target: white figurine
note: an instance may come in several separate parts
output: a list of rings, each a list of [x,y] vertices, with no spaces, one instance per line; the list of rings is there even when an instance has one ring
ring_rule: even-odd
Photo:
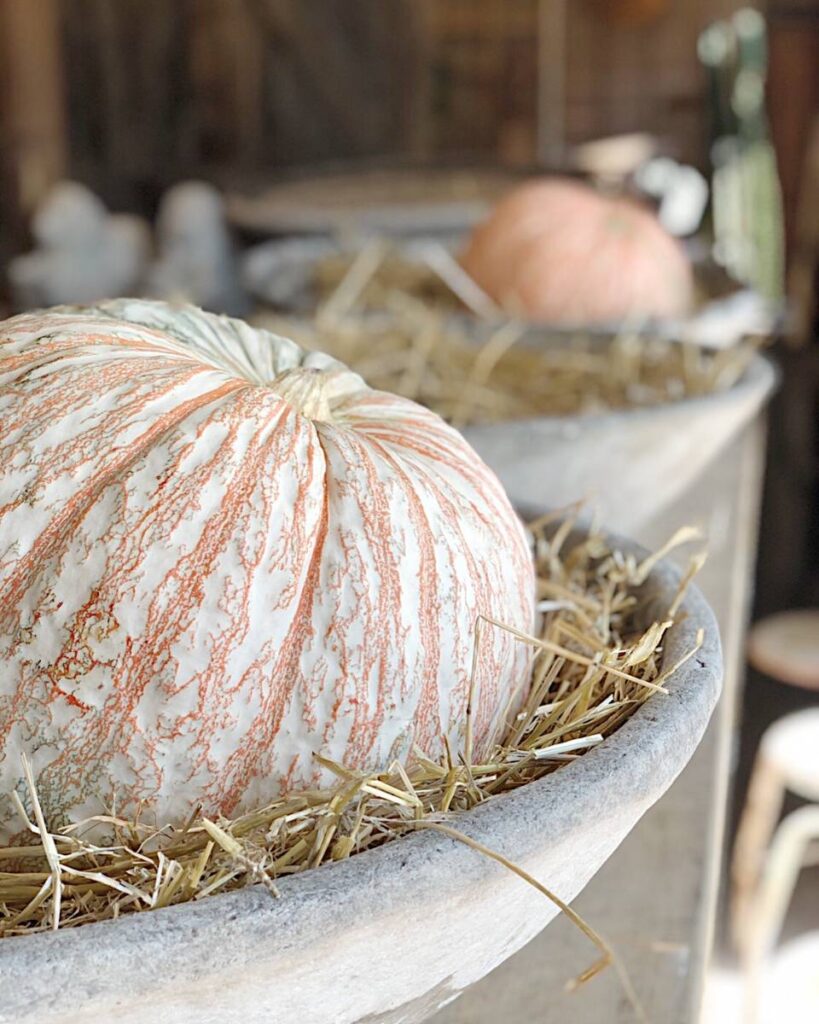
[[[149,259],[151,244],[149,227],[142,219],[131,215],[112,215],[94,193],[77,182],[63,181],[54,186],[35,212],[32,223],[35,247],[31,252],[10,260],[8,272],[15,306],[22,309],[66,303],[89,303],[103,298],[138,294]]]
[[[635,181],[642,190],[659,202],[658,216],[662,224],[671,234],[681,237],[691,236],[698,230],[707,207],[709,196],[709,186],[705,177],[694,167],[680,163],[668,157],[657,157],[643,164],[635,174]]]
[[[147,291],[151,297],[190,302],[214,312],[240,314],[245,310],[246,303],[239,284],[237,264],[226,220],[223,197],[216,188],[204,182],[190,181],[178,184],[167,191],[161,200],[156,226],[158,257],[150,270]]]

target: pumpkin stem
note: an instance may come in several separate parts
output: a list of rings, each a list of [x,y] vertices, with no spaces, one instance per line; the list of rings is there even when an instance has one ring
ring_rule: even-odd
[[[305,368],[301,367],[285,371],[276,376],[270,384],[270,388],[299,413],[312,420],[329,421],[333,419],[330,405],[328,385],[333,381],[334,375],[315,368]]]

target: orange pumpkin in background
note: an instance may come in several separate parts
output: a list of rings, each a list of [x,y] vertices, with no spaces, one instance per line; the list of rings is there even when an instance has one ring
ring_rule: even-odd
[[[690,310],[693,299],[693,276],[691,264],[681,244],[666,232],[652,212],[631,199],[606,197],[585,184],[565,179],[543,179],[525,183],[500,201],[485,222],[474,230],[460,258],[463,268],[493,300],[512,314],[559,325],[613,324],[627,320],[683,316]]]
[[[0,840],[22,827],[8,795],[19,782],[23,753],[30,758],[45,812],[54,825],[111,808],[133,815],[140,803],[161,823],[182,821],[199,805],[205,814],[242,812],[289,788],[320,783],[325,775],[312,755],[322,753],[353,768],[377,768],[412,755],[415,744],[437,758],[445,737],[458,750],[469,692],[476,619],[481,613],[528,632],[534,623],[535,579],[526,535],[495,475],[457,432],[429,410],[398,396],[372,390],[342,363],[235,320],[159,303],[123,299],[86,310],[59,309],[20,316],[0,324]],[[500,628],[481,632],[472,711],[476,753],[484,749],[528,679],[529,649]]]

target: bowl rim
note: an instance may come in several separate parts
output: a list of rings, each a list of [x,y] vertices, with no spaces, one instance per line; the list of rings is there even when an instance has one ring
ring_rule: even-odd
[[[559,415],[546,415],[513,419],[492,423],[474,423],[458,428],[466,437],[487,430],[495,431],[506,426],[543,426],[560,428],[570,424],[574,427],[607,427],[615,423],[622,423],[624,418],[635,425],[643,421],[651,421],[666,415],[669,409],[693,413],[704,412],[718,405],[751,402],[748,419],[763,405],[779,386],[781,373],[777,365],[767,356],[760,352],[756,352],[739,378],[728,388],[699,395],[689,395],[672,401],[585,414]],[[603,343],[608,339],[599,339]]]

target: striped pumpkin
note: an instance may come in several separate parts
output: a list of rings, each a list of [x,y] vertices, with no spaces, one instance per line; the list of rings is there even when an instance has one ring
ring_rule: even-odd
[[[158,303],[122,299],[85,310],[64,309],[21,315],[0,325],[0,837],[15,829],[9,792],[19,782],[24,751],[32,761],[41,800],[52,820],[76,820],[115,804],[126,812],[143,800],[160,821],[180,821],[199,803],[206,813],[236,813],[291,787],[322,783],[314,751],[359,769],[410,756],[414,745],[437,755],[445,734],[459,747],[469,689],[475,620],[482,612],[523,631],[533,626],[534,576],[525,534],[496,478],[456,431],[416,403],[369,389],[359,377],[328,357],[236,321]],[[528,651],[501,629],[484,629],[481,635],[473,719],[477,747],[486,744],[527,675]]]

